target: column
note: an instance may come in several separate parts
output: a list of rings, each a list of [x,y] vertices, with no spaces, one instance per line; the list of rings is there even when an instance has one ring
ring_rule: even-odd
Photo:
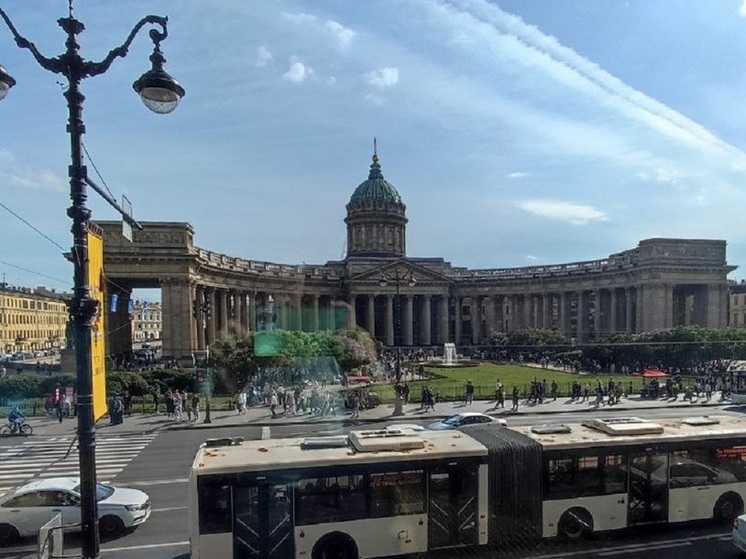
[[[241,309],[241,313],[242,321],[241,325],[243,336],[246,336],[252,330],[251,325],[249,308],[250,308],[249,298],[249,294],[245,292],[240,292]]]
[[[310,327],[311,331],[317,331],[320,329],[319,320],[319,295],[313,294],[311,297],[312,304],[311,311],[311,322]]]
[[[356,301],[357,295],[351,295],[350,302],[343,301],[344,308],[346,312],[346,328],[352,330],[357,329],[356,305]]]
[[[394,345],[394,322],[393,303],[394,295],[390,294],[386,295],[386,314],[385,329],[386,343],[389,347]]]
[[[162,282],[162,299],[163,345],[162,356],[177,359],[182,365],[193,366],[192,332],[195,324],[192,315],[192,298],[191,294],[192,288],[188,280],[179,278],[168,278]]]
[[[631,333],[635,332],[635,326],[633,322],[634,315],[633,298],[633,287],[627,287],[624,289],[625,299],[625,330],[627,333]]]
[[[495,304],[495,308],[496,314],[494,319],[495,331],[505,331],[505,314],[506,296],[498,296]]]
[[[595,340],[598,340],[601,335],[602,331],[601,313],[602,305],[602,292],[599,288],[594,291],[594,332]]]
[[[610,302],[609,325],[609,333],[613,335],[618,332],[618,300],[617,296],[618,294],[616,288],[612,288],[610,291]]]
[[[371,336],[371,337],[375,337],[375,295],[369,294],[367,298],[366,317],[366,327]]]
[[[644,300],[647,295],[648,287],[641,285],[637,285],[636,290],[635,329],[635,333],[641,333],[646,331],[645,314],[643,307],[644,305]]]
[[[569,293],[563,290],[560,294],[560,315],[559,320],[560,326],[560,330],[565,337],[572,337],[570,316]]]
[[[336,330],[336,321],[334,309],[334,301],[333,296],[329,296],[328,306],[326,310],[327,312],[327,330]]]
[[[209,316],[207,316],[207,345],[212,345],[217,338],[216,331],[216,327],[217,319],[216,315],[217,311],[216,299],[216,293],[215,289],[210,287],[206,289],[207,297],[207,301],[209,308]]]
[[[216,290],[219,304],[219,336],[225,339],[228,335],[228,295],[227,291],[223,289]]]
[[[577,293],[577,308],[576,331],[576,335],[577,343],[581,344],[586,341],[586,325],[588,314],[587,300],[585,291],[579,290]]]
[[[539,301],[539,296],[536,294],[531,295],[532,302],[533,316],[533,320],[531,323],[531,328],[538,328],[540,324]]]
[[[551,316],[552,312],[551,303],[551,298],[550,294],[546,292],[542,294],[542,318],[541,327],[546,330],[551,328]]]
[[[674,286],[671,284],[665,284],[661,286],[662,296],[662,301],[664,328],[668,329],[673,328],[673,316],[674,312],[673,303]]]
[[[457,346],[461,343],[462,325],[462,297],[455,297],[455,338],[454,342]]]
[[[197,339],[197,350],[204,350],[206,346],[205,315],[203,308],[205,300],[205,294],[204,287],[198,284],[195,288],[195,300],[198,306],[196,319]]]
[[[523,298],[523,328],[532,328],[532,310],[533,312],[532,303],[532,296],[524,293]]]
[[[427,294],[422,296],[421,317],[421,330],[420,343],[424,346],[429,346],[432,344],[431,333],[431,295]]]
[[[472,339],[472,345],[480,345],[482,340],[482,298],[479,296],[474,296],[470,299],[472,300],[471,311]]]
[[[485,336],[487,339],[491,338],[493,332],[497,330],[495,323],[495,298],[491,295],[486,296],[485,311]]]
[[[409,346],[413,345],[413,295],[403,295],[405,301],[403,317],[404,341],[404,345]]]
[[[440,302],[439,330],[438,335],[438,343],[442,345],[448,342],[449,336],[449,314],[448,295],[442,295]]]
[[[247,329],[249,331],[254,331],[258,328],[256,324],[257,319],[256,315],[257,309],[258,293],[255,291],[249,293],[247,300],[248,307],[247,314],[247,320],[248,324]]]
[[[244,317],[243,311],[244,313],[243,305],[245,298],[244,294],[239,291],[233,291],[233,302],[234,324],[235,335],[240,338],[245,336]]]

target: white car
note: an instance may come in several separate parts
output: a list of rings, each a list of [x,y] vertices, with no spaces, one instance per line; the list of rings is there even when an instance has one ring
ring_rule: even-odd
[[[62,525],[79,524],[81,511],[80,481],[76,478],[61,477],[34,480],[0,496],[0,546],[8,545],[20,538],[38,535],[38,530],[59,512],[62,516]],[[151,507],[148,495],[141,491],[133,489],[97,484],[97,495],[99,526],[99,531],[102,537],[111,537],[145,522],[151,514]],[[79,529],[79,525],[70,529]]]
[[[743,552],[746,552],[746,513],[736,518],[733,523],[732,534],[732,542],[737,548]]]
[[[496,418],[480,412],[463,412],[451,416],[431,424],[426,427],[431,430],[440,430],[455,429],[463,426],[470,425],[490,423],[504,427],[507,426],[507,420],[500,418]]]

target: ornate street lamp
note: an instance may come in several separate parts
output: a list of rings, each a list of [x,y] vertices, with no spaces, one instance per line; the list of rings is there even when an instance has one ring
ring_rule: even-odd
[[[402,328],[400,298],[400,289],[403,282],[410,287],[416,286],[416,280],[411,269],[401,270],[397,267],[393,274],[384,272],[379,280],[380,287],[386,287],[389,282],[393,282],[395,286],[395,312],[396,332],[401,333]],[[401,382],[401,344],[396,344],[395,360],[395,372],[396,384],[395,388],[396,396],[393,416],[400,416],[405,415],[403,409],[403,396]]]
[[[116,58],[125,57],[134,38],[145,25],[158,25],[160,29],[151,29],[149,35],[154,44],[154,51],[151,57],[152,68],[132,85],[148,108],[159,113],[167,113],[173,110],[185,93],[184,89],[163,70],[164,59],[159,45],[167,36],[167,18],[150,15],[143,18],[136,24],[123,44],[111,50],[101,62],[86,61],[80,54],[77,37],[84,29],[84,24],[73,17],[72,0],[69,0],[69,15],[56,21],[67,35],[65,52],[54,58],[44,57],[34,44],[20,35],[5,12],[0,8],[0,15],[13,35],[18,48],[29,50],[38,64],[47,71],[64,76],[67,82],[66,97],[69,116],[67,129],[71,144],[71,164],[69,168],[71,206],[66,213],[72,220],[73,244],[70,255],[74,266],[74,292],[70,307],[75,343],[78,396],[77,401],[81,500],[82,558],[93,559],[99,557],[98,517],[96,495],[95,441],[92,393],[92,369],[91,360],[92,324],[98,312],[98,301],[92,297],[88,281],[88,253],[87,234],[92,213],[86,206],[88,185],[101,194],[101,189],[88,177],[83,158],[82,139],[85,129],[82,114],[84,97],[80,89],[81,80],[105,73]],[[4,67],[0,66],[0,99],[4,98],[16,82]],[[137,223],[109,197],[103,196],[131,223]]]

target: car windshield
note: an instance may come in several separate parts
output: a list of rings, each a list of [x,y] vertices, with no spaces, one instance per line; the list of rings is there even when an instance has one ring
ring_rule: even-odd
[[[113,488],[109,486],[101,484],[97,484],[96,489],[96,500],[100,502],[101,501],[106,499],[111,496],[114,492]],[[80,495],[81,489],[80,483],[71,490],[76,493]]]
[[[447,425],[454,425],[461,421],[464,418],[459,414],[448,417],[441,422]]]

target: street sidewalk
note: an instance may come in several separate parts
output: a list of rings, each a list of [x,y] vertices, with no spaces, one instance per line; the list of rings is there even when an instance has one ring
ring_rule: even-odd
[[[405,423],[409,421],[430,420],[435,421],[460,412],[471,411],[486,413],[493,416],[508,418],[515,415],[541,414],[545,415],[602,410],[616,414],[623,413],[634,415],[636,411],[660,408],[681,408],[682,415],[714,413],[718,410],[739,407],[729,402],[716,399],[706,402],[695,400],[691,403],[682,401],[681,396],[676,400],[665,399],[651,400],[634,396],[620,400],[620,404],[596,406],[594,400],[589,402],[571,401],[569,397],[560,397],[555,401],[548,400],[541,404],[528,404],[521,400],[518,412],[511,412],[511,400],[506,400],[505,408],[495,409],[495,401],[475,400],[472,405],[466,405],[462,402],[444,402],[436,404],[435,410],[422,411],[417,403],[404,406],[405,416],[393,417],[393,405],[382,405],[369,410],[362,410],[358,419],[351,419],[349,411],[339,412],[335,415],[320,417],[308,413],[291,416],[279,415],[273,419],[267,406],[251,406],[245,414],[222,410],[211,412],[211,424],[204,423],[205,414],[203,410],[199,422],[177,422],[167,419],[165,414],[138,413],[125,417],[121,425],[110,425],[106,417],[96,424],[97,434],[107,436],[141,434],[165,430],[202,429],[254,426],[327,424],[363,425],[367,423]],[[43,418],[31,418],[27,421],[34,429],[34,435],[53,436],[74,435],[77,425],[76,418],[65,419],[61,424],[55,417]]]

